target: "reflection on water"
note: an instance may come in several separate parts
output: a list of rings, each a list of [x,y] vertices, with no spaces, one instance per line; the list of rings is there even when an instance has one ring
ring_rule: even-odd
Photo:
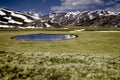
[[[71,39],[77,37],[75,35],[61,34],[31,34],[29,35],[17,36],[12,39],[21,40],[35,41],[48,41],[61,40]]]

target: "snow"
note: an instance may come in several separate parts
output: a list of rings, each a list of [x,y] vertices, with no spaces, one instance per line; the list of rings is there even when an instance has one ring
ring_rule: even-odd
[[[45,24],[47,28],[51,27],[52,26],[47,23],[45,23]]]
[[[4,9],[2,10],[4,10],[11,13],[11,15],[17,17],[21,18],[26,22],[31,22],[33,21],[27,18],[27,17],[23,15],[19,12],[16,12],[16,13],[13,11],[8,10]]]
[[[85,30],[86,29],[82,29],[78,30],[70,31],[71,32],[81,32]]]
[[[46,20],[42,20],[41,18],[41,22],[46,22]]]
[[[15,21],[15,20],[12,19],[7,22],[11,23],[22,24],[23,24],[23,23]]]
[[[24,16],[19,14],[15,14],[14,12],[11,12],[11,15],[17,17],[24,19],[25,22],[31,22],[33,21]]]
[[[0,15],[7,15],[2,11],[0,10]]]
[[[33,26],[26,26],[28,27],[24,27],[27,28],[36,28]]]
[[[24,23],[22,23],[14,20],[10,17],[5,17],[3,18],[8,19],[8,22],[11,23],[22,24]]]
[[[7,23],[7,22],[0,21],[0,23],[8,24]]]
[[[49,18],[54,18],[54,14],[49,14]]]
[[[104,15],[102,14],[101,11],[99,11],[96,13],[100,16]]]
[[[90,13],[88,13],[88,15],[90,19],[90,20],[94,19],[94,16]]]
[[[40,19],[39,16],[39,14],[38,13],[34,13],[34,17],[33,15],[32,17],[37,20]]]
[[[4,18],[9,20],[10,19],[12,18],[10,17],[4,17]]]
[[[13,28],[13,26],[5,25],[0,25],[0,28]]]
[[[54,22],[55,18],[52,18],[51,22],[54,23],[55,21]]]
[[[103,9],[103,14],[101,10],[100,10],[96,13],[100,16],[104,16],[102,15],[107,16],[113,15],[117,15],[119,14],[111,11],[106,11],[109,13],[106,13]]]
[[[49,17],[50,19],[51,17],[51,22],[54,23],[55,23],[54,19],[55,21],[55,14],[51,14],[50,12]]]
[[[18,12],[14,13],[16,12],[8,10],[5,9],[1,9],[11,13],[11,17],[12,16],[16,17],[21,18],[26,22],[31,22],[33,21],[29,19],[25,16]],[[15,23],[22,24],[20,22],[10,21],[11,23]],[[0,15],[6,15],[4,12],[0,11]],[[7,17],[6,18],[7,20]],[[35,18],[36,18],[36,17],[35,16]],[[9,18],[8,17],[8,19],[9,19]]]
[[[23,27],[19,26],[19,28],[24,29],[30,29],[39,28],[37,27],[31,26]]]
[[[118,15],[118,13],[113,12],[109,11],[108,10],[109,15]]]
[[[75,19],[76,15],[77,15],[81,12],[69,12],[64,16],[69,18],[71,14]]]
[[[61,17],[60,19],[60,23],[62,21],[63,17]]]

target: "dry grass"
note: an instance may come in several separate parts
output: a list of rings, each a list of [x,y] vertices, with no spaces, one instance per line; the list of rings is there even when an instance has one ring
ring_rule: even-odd
[[[105,33],[93,32],[89,31],[79,32],[72,33],[79,36],[78,38],[73,39],[69,40],[46,42],[21,41],[13,40],[10,38],[17,35],[31,34],[42,33],[55,33],[60,34],[62,33],[69,34],[69,31],[52,31],[48,30],[48,31],[37,30],[15,31],[17,30],[12,31],[6,30],[8,31],[0,31],[0,80],[120,80],[120,75],[119,77],[120,71],[120,48],[119,50],[120,44],[120,32],[116,32],[112,33],[111,32]]]
[[[0,76],[2,80],[13,80],[15,79],[19,80],[23,79],[30,80],[119,80],[120,78],[119,73],[120,75],[120,55],[115,55],[111,56],[98,54],[93,54],[67,53],[40,53],[42,52],[34,53],[13,53],[1,52],[0,55],[0,72],[1,70]]]

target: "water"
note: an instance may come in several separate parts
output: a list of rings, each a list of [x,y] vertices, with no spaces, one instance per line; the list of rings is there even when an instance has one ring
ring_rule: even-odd
[[[32,34],[28,35],[25,35],[13,37],[13,39],[20,40],[34,41],[50,41],[63,40],[71,39],[77,37],[76,35],[62,34]]]

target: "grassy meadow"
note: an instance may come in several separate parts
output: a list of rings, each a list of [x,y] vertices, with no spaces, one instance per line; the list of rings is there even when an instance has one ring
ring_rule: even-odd
[[[120,28],[101,28],[85,27],[86,31],[78,32],[71,32],[69,31],[81,29],[84,27],[80,28],[76,28],[62,29],[53,28],[55,29],[27,29],[21,30],[23,29],[0,29],[0,80],[120,80],[120,32],[96,32],[94,31],[106,30],[104,31],[116,30],[120,31]],[[78,35],[78,37],[73,39],[68,40],[54,41],[45,41],[41,42],[27,41],[23,41],[15,40],[11,39],[12,37],[20,35],[33,34],[40,34],[40,33],[61,34],[73,34]]]

